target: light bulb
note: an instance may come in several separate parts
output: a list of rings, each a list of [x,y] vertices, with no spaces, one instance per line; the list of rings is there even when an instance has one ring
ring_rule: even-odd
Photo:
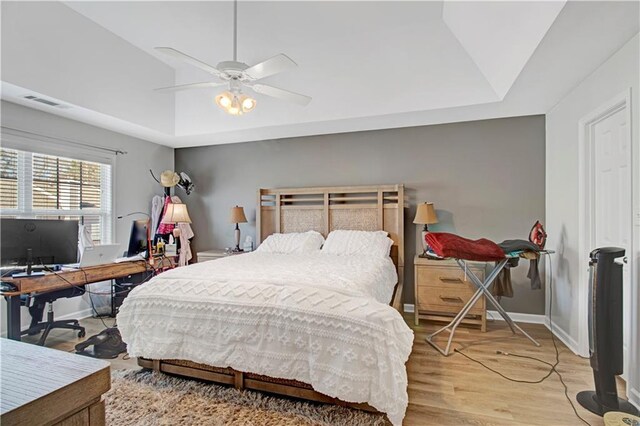
[[[256,101],[253,99],[249,97],[245,97],[242,102],[242,108],[244,112],[248,112],[254,109],[256,105]]]
[[[226,91],[222,93],[215,97],[215,101],[217,105],[221,108],[225,110],[231,105],[233,96],[230,92]]]
[[[221,107],[222,106],[226,108],[226,107],[230,106],[231,102],[229,98],[225,96],[223,96],[220,100]]]

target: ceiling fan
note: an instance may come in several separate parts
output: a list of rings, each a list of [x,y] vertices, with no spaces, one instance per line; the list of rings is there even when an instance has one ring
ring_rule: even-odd
[[[243,89],[247,88],[257,93],[305,106],[311,101],[311,97],[257,82],[257,81],[297,66],[297,64],[286,55],[282,53],[255,65],[251,66],[237,60],[237,0],[234,0],[233,53],[233,60],[220,62],[214,67],[175,49],[168,47],[156,47],[155,50],[205,71],[222,81],[192,83],[155,89],[160,92],[173,92],[183,90],[213,88],[227,85],[228,89],[215,97],[216,104],[231,115],[240,115],[252,111],[256,105],[256,100],[244,93]]]

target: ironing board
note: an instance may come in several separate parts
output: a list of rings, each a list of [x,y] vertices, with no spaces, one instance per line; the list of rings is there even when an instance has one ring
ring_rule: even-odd
[[[455,317],[446,325],[426,337],[426,341],[443,355],[446,356],[450,355],[451,346],[456,329],[478,300],[484,295],[487,301],[493,305],[494,307],[507,323],[515,335],[517,330],[537,346],[541,346],[538,342],[515,323],[504,309],[490,292],[489,288],[498,275],[506,266],[509,260],[515,258],[519,258],[522,251],[509,253],[495,265],[494,269],[489,273],[484,282],[477,277],[470,269],[466,268],[466,261],[463,259],[453,258],[459,266],[471,280],[477,289],[474,294]],[[441,348],[434,340],[435,337],[444,332],[449,331],[449,337],[445,349]],[[552,254],[554,251],[546,250],[538,252],[541,254]],[[433,259],[445,259],[434,255]]]

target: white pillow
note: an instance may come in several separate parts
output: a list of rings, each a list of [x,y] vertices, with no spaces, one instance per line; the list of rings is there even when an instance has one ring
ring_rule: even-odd
[[[256,251],[272,253],[286,254],[291,253],[306,253],[320,250],[324,241],[323,235],[315,231],[308,231],[303,233],[289,233],[281,234],[277,233],[269,236],[263,241]]]
[[[388,257],[390,254],[390,250],[393,244],[393,240],[389,238],[387,231],[366,231],[344,230],[335,230],[329,234],[321,250],[322,253],[338,255],[365,255],[377,257]]]

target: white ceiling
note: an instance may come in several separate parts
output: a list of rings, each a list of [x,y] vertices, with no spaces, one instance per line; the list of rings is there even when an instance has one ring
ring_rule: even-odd
[[[58,85],[50,90],[39,75],[30,80],[20,72],[20,58],[15,57],[13,72],[6,72],[5,43],[22,43],[24,39],[5,32],[5,19],[31,20],[34,14],[56,15],[56,26],[69,28],[89,22],[97,28],[82,27],[84,32],[105,30],[136,47],[141,57],[155,56],[159,74],[167,65],[175,70],[175,84],[215,80],[205,73],[161,56],[153,50],[153,46],[172,46],[213,65],[231,58],[232,2],[88,1],[51,6],[3,9],[3,98],[35,107],[19,97],[28,90],[66,102],[71,108],[51,112],[176,147],[426,124],[547,112],[557,101],[638,32],[638,2],[446,2],[379,2],[239,1],[238,59],[251,65],[283,52],[299,64],[297,69],[263,80],[269,84],[313,96],[313,101],[305,108],[258,95],[257,110],[238,118],[224,114],[212,101],[216,89],[177,93],[169,106],[174,121],[171,132],[139,114],[151,109],[142,103],[159,104],[158,94],[145,87],[150,99],[138,100],[136,112],[123,113],[126,97],[120,92],[97,90],[103,80],[77,69],[76,81],[87,81],[82,96],[67,96]],[[125,66],[120,50],[91,46],[116,66]],[[52,28],[45,34],[31,34],[54,43],[58,32]],[[111,103],[92,103],[92,96],[117,96]],[[118,75],[128,87],[135,68]],[[150,81],[158,78],[152,68],[144,70]],[[65,49],[69,43],[58,44],[57,49]],[[12,81],[4,75],[20,75]],[[94,39],[87,34],[86,43]]]

